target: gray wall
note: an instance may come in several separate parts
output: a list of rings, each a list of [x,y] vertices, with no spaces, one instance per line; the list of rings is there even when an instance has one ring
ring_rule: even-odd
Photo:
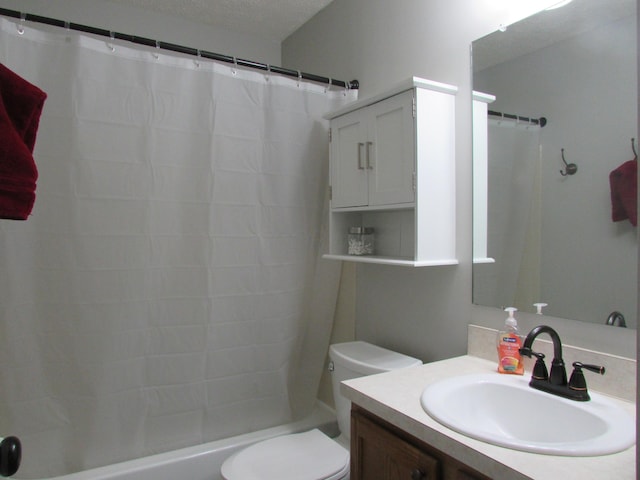
[[[446,0],[336,0],[283,42],[282,55],[284,65],[344,79],[357,78],[361,83],[361,96],[366,97],[411,76],[418,76],[459,86],[456,109],[457,229],[457,249],[460,265],[453,267],[434,267],[415,269],[387,266],[359,265],[356,269],[356,336],[430,361],[466,353],[466,329],[469,322],[497,328],[503,324],[504,314],[498,310],[471,305],[471,294],[471,212],[471,79],[469,48],[472,40],[493,32],[502,24],[509,24],[537,10],[520,4],[534,2]],[[544,318],[556,326],[566,343],[616,352],[626,356],[635,356],[635,338],[620,332],[604,331],[608,327]],[[541,321],[540,316],[521,314],[520,319],[521,330],[527,331]],[[551,0],[538,2],[538,8],[555,3]]]

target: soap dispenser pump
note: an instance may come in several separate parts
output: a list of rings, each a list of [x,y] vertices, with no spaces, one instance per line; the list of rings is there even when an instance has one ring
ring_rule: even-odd
[[[505,321],[504,328],[498,334],[497,342],[498,360],[498,372],[505,374],[513,374],[524,375],[524,367],[519,350],[522,345],[522,341],[518,334],[517,325],[517,321],[514,315],[517,309],[513,307],[504,308],[508,312],[508,316]]]
[[[542,308],[548,306],[548,304],[546,303],[534,303],[533,305],[536,309],[536,314],[540,315],[544,314],[542,312]]]

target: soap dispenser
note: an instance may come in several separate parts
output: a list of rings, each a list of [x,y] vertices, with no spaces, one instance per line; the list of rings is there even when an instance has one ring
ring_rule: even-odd
[[[509,307],[505,309],[508,313],[503,329],[498,332],[497,342],[498,360],[498,372],[505,374],[513,374],[524,375],[524,367],[519,350],[522,345],[522,341],[518,334],[517,325],[517,321],[514,315],[517,309],[513,307]]]

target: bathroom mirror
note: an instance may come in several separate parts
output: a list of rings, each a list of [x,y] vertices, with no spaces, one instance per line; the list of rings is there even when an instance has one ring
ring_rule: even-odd
[[[561,8],[547,10],[472,42],[473,90],[483,94],[485,108],[495,114],[484,114],[486,126],[474,119],[474,246],[486,244],[486,252],[474,251],[473,300],[475,304],[502,308],[511,305],[523,311],[535,311],[534,303],[547,303],[542,312],[549,316],[606,324],[612,313],[620,311],[628,328],[637,328],[636,310],[638,289],[637,228],[627,219],[612,221],[613,209],[620,195],[629,194],[628,185],[615,179],[612,193],[609,174],[614,171],[628,181],[627,163],[638,151],[636,0],[576,0]],[[483,136],[486,140],[486,167],[480,160]],[[513,120],[513,116],[531,118],[537,121]],[[478,102],[474,102],[474,117],[478,112]],[[623,215],[633,216],[628,207]]]

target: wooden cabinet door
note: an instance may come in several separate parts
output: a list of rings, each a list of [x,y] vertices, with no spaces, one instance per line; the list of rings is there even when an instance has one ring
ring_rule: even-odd
[[[365,417],[352,412],[351,480],[434,480],[439,479],[439,460],[404,441]]]

